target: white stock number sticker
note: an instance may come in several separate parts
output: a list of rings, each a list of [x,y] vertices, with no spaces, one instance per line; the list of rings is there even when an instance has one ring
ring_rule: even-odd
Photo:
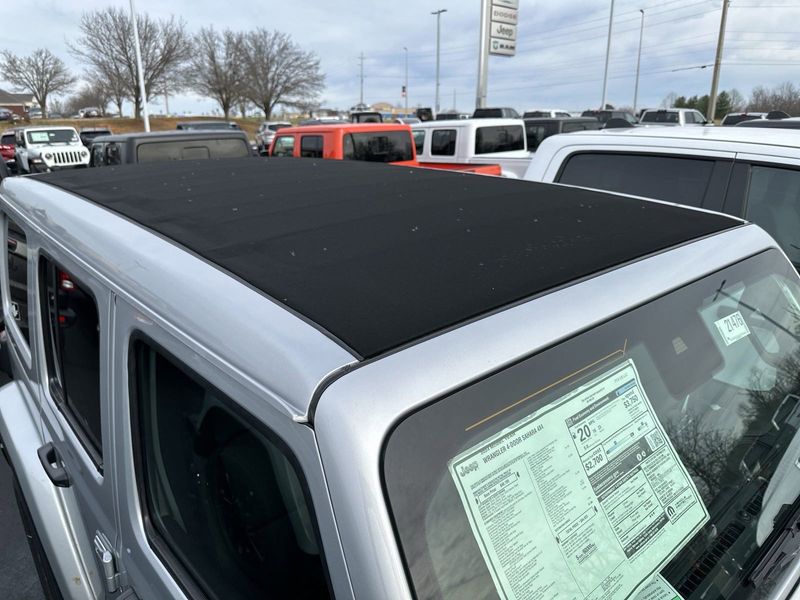
[[[739,310],[715,322],[715,324],[726,346],[729,346],[735,342],[749,335],[750,331],[748,326],[741,314]]]

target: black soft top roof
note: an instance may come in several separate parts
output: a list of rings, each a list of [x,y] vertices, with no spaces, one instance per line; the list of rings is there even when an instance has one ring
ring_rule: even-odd
[[[207,162],[186,161],[55,172],[35,178],[82,196],[164,235],[235,275],[318,325],[362,357],[371,357],[543,291],[691,239],[738,225],[738,221],[725,216],[581,189],[450,172],[357,162],[302,159],[221,159],[210,169]]]

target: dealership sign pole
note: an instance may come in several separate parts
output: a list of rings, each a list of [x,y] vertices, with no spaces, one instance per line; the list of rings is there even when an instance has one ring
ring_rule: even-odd
[[[148,112],[146,92],[144,81],[139,37],[138,32],[137,19],[134,4],[134,0],[130,0],[131,17],[132,21],[135,47],[135,52],[137,64],[138,78],[142,103],[144,127],[146,132],[150,131],[149,113]]]
[[[476,108],[485,107],[486,103],[488,83],[488,64],[490,55],[511,57],[515,55],[516,51],[519,0],[481,0],[480,47],[478,69],[478,79],[476,101]]]

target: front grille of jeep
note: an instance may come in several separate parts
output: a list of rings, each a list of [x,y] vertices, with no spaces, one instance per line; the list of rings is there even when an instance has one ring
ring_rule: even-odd
[[[53,152],[53,160],[54,164],[58,165],[65,164],[71,164],[81,162],[80,152],[67,151],[65,152]]]

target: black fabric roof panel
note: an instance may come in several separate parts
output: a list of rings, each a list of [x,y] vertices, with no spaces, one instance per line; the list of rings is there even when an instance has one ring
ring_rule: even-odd
[[[738,221],[719,215],[580,189],[440,171],[357,162],[302,159],[229,159],[214,161],[185,161],[55,172],[36,178],[80,195],[172,239],[237,276],[321,326],[363,357],[371,357],[471,318],[548,289],[650,253],[737,225]]]

